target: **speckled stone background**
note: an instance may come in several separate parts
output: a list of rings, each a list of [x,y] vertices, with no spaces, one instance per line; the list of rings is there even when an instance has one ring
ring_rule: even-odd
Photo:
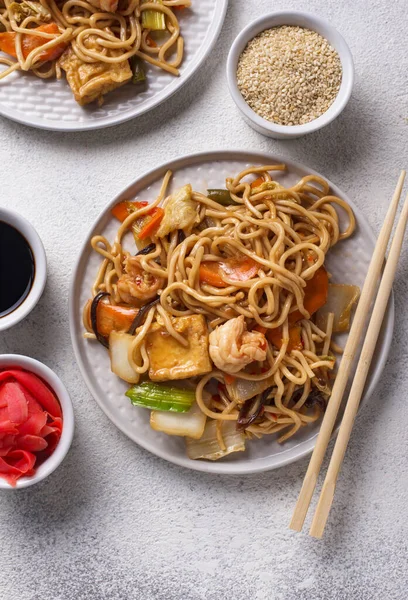
[[[340,185],[358,204],[377,233],[400,168],[408,165],[408,49],[406,0],[311,0],[305,1],[231,0],[221,39],[204,66],[180,93],[148,115],[115,128],[83,134],[53,134],[0,120],[1,204],[15,208],[31,220],[43,239],[49,260],[49,282],[40,304],[25,322],[0,335],[0,352],[24,353],[44,361],[61,376],[72,396],[76,415],[76,435],[66,462],[46,481],[25,491],[0,493],[0,600],[247,600],[405,600],[408,596],[407,550],[408,528],[408,407],[407,309],[408,251],[405,247],[395,286],[397,323],[392,351],[381,383],[357,422],[342,472],[326,536],[321,542],[288,530],[288,524],[307,464],[307,459],[278,471],[245,477],[208,476],[180,469],[144,452],[115,429],[95,403],[81,379],[70,344],[67,314],[68,284],[79,245],[104,204],[138,174],[169,157],[188,152],[226,147],[270,151],[307,163]],[[356,61],[356,81],[352,101],[339,119],[322,131],[297,141],[279,142],[263,138],[242,122],[227,91],[224,68],[229,45],[243,26],[260,13],[283,8],[306,9],[328,18],[345,35]]]

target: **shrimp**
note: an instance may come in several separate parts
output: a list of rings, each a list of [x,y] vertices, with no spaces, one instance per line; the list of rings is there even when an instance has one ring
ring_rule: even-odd
[[[122,301],[130,305],[136,306],[140,306],[156,297],[158,290],[162,289],[164,285],[164,280],[144,270],[141,265],[139,256],[128,256],[124,262],[125,273],[118,279],[117,288],[119,295]]]
[[[116,12],[116,11],[118,7],[118,0],[89,0],[89,3],[97,8],[107,12]]]
[[[265,336],[261,333],[255,331],[251,332],[246,331],[246,326],[244,316],[242,315],[236,318],[231,319],[224,324],[216,328],[209,336],[209,353],[212,360],[217,368],[225,372],[233,374],[238,372],[243,369],[246,365],[254,361],[259,361],[263,362],[266,358],[267,342]]]

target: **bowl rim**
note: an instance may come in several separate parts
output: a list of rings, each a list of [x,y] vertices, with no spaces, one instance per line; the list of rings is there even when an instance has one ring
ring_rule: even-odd
[[[7,367],[21,368],[31,372],[36,375],[45,380],[55,393],[61,405],[63,417],[63,424],[61,437],[54,451],[38,468],[36,474],[30,477],[21,477],[16,483],[15,488],[0,477],[0,489],[5,489],[13,491],[31,486],[43,480],[56,470],[64,459],[68,452],[72,442],[74,431],[74,414],[72,402],[68,392],[58,375],[49,367],[36,359],[24,355],[14,354],[4,354],[0,356],[0,371]]]
[[[0,318],[0,331],[5,330],[15,325],[25,318],[33,309],[36,305],[41,297],[44,290],[47,278],[47,261],[44,247],[40,237],[33,225],[24,217],[20,214],[3,206],[0,206],[0,220],[8,224],[16,229],[22,234],[29,244],[34,257],[35,267],[34,279],[30,290],[27,296],[16,309]]]
[[[354,62],[349,46],[342,35],[329,21],[315,14],[306,11],[284,10],[263,14],[251,22],[237,35],[232,44],[228,55],[226,68],[229,91],[236,105],[248,120],[255,124],[258,130],[263,129],[283,137],[296,137],[319,130],[334,120],[344,109],[350,98],[354,82]],[[250,107],[244,99],[239,89],[236,76],[238,60],[249,41],[266,29],[284,25],[297,26],[312,29],[324,37],[337,52],[341,61],[342,69],[342,80],[338,94],[328,110],[317,118],[305,124],[289,126],[276,124],[261,117]]]

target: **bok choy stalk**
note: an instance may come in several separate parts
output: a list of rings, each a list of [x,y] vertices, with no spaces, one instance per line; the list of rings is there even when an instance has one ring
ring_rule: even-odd
[[[273,377],[266,379],[257,381],[247,380],[236,378],[231,384],[227,384],[227,390],[230,398],[240,404],[245,402],[250,399],[263,392],[272,385],[273,385],[274,381]]]
[[[165,16],[163,12],[156,10],[149,9],[147,10],[142,10],[142,26],[144,29],[148,29],[152,31],[162,31],[166,29]],[[161,0],[148,0],[149,3],[162,4]]]
[[[109,352],[111,363],[111,368],[112,372],[125,381],[134,384],[138,383],[140,376],[134,369],[130,363],[128,357],[131,346],[134,340],[134,336],[123,332],[112,331],[109,336]]]
[[[182,389],[171,386],[150,382],[145,382],[133,386],[126,392],[126,396],[130,398],[132,404],[159,411],[170,411],[182,413],[189,411],[195,400],[195,390]]]
[[[198,440],[191,439],[186,437],[186,442],[187,454],[190,459],[198,459],[217,460],[231,453],[245,450],[245,437],[243,433],[236,430],[236,421],[224,421],[222,424],[221,434],[225,445],[225,449],[221,448],[218,441],[216,428],[217,423],[214,419],[207,422],[202,437]]]
[[[359,297],[360,290],[357,286],[344,284],[334,284],[330,283],[328,286],[328,294],[326,303],[318,311],[316,317],[316,323],[319,328],[325,330],[327,325],[327,317],[329,313],[334,313],[333,333],[348,331],[350,327],[351,313]]]
[[[203,434],[207,418],[198,405],[194,403],[190,410],[185,413],[179,413],[159,411],[151,411],[150,424],[151,428],[157,431],[163,432],[169,435],[173,435],[199,439]]]

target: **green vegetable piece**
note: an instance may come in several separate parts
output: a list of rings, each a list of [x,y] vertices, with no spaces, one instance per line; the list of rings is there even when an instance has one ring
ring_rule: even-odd
[[[142,83],[146,81],[146,75],[143,66],[142,60],[138,56],[134,56],[130,58],[130,64],[133,75],[132,80],[132,84],[137,84]]]
[[[229,191],[225,189],[207,189],[207,197],[212,200],[224,206],[233,205],[237,203],[232,199]]]
[[[152,31],[162,31],[166,30],[165,16],[163,12],[156,10],[142,10],[142,26],[144,29],[148,29]],[[158,4],[162,4],[161,0],[147,0]]]
[[[129,397],[133,405],[140,406],[154,410],[181,412],[186,412],[190,410],[195,400],[195,391],[177,388],[175,387],[152,382],[145,382],[133,386],[126,392],[126,396]]]

